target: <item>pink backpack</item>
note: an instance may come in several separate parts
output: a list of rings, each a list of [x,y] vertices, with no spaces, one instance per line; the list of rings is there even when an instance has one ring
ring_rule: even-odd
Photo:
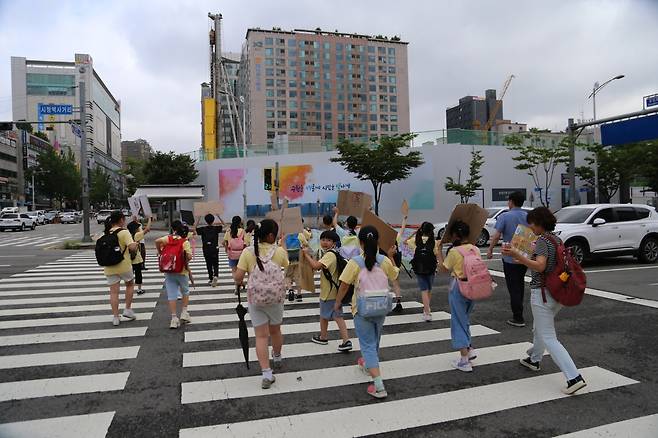
[[[244,232],[240,232],[235,238],[230,238],[228,242],[228,258],[232,260],[239,260],[241,254],[245,247]]]
[[[263,271],[260,270],[257,263],[252,272],[249,273],[247,286],[248,300],[249,304],[263,305],[280,304],[284,302],[285,294],[284,274],[280,266],[271,261],[276,251],[276,246],[272,246],[270,252],[264,256],[259,257],[263,266]],[[255,255],[255,249],[248,249]]]
[[[358,288],[356,291],[356,297],[357,311],[362,317],[369,318],[385,317],[392,309],[392,298],[389,289],[388,278],[381,266],[384,256],[378,254],[376,260],[376,264],[370,272],[366,267],[364,257],[360,255],[352,259],[360,267]]]
[[[493,281],[486,264],[481,258],[479,249],[471,246],[470,250],[460,246],[454,247],[463,257],[463,270],[466,280],[457,279],[460,292],[464,297],[470,300],[480,300],[488,298],[493,294]]]

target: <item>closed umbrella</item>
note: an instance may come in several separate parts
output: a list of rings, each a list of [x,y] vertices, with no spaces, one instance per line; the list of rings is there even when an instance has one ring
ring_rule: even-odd
[[[236,286],[236,293],[238,296],[238,304],[236,307],[236,312],[238,316],[239,320],[238,329],[239,327],[239,340],[242,347],[246,365],[248,370],[250,368],[249,363],[249,337],[248,332],[247,325],[245,321],[245,316],[247,313],[247,309],[241,304],[241,300],[240,293],[241,286]]]

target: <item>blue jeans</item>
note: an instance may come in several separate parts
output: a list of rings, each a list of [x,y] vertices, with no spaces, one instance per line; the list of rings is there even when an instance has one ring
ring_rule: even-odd
[[[379,368],[379,362],[378,351],[385,317],[367,318],[362,317],[358,312],[354,317],[354,323],[357,336],[360,344],[361,354],[365,361],[366,368]]]
[[[177,301],[178,292],[185,296],[189,295],[189,279],[187,275],[180,274],[174,273],[165,273],[165,288],[167,292],[167,297],[169,301]]]
[[[470,315],[474,306],[474,302],[464,297],[460,292],[458,282],[453,278],[450,283],[449,302],[451,317],[451,338],[453,349],[467,348],[471,346],[470,321]]]
[[[423,274],[416,274],[417,283],[419,288],[421,292],[426,291],[431,292],[434,279],[434,274],[425,275]]]
[[[552,359],[564,374],[567,380],[573,379],[580,374],[578,371],[574,362],[565,348],[557,338],[554,323],[554,318],[561,309],[563,307],[553,299],[548,290],[546,290],[546,304],[543,301],[541,289],[531,289],[531,308],[534,320],[533,325],[533,347],[527,352],[533,362],[541,362],[544,352],[547,349]]]

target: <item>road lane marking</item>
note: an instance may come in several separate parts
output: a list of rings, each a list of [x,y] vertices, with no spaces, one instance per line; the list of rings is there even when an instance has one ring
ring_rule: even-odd
[[[107,304],[70,306],[47,307],[33,308],[0,309],[0,316],[8,316],[23,315],[40,314],[63,313],[93,311],[100,311],[105,310],[109,311],[108,305],[109,303],[109,295]],[[133,303],[131,307],[134,309],[142,309],[146,308],[150,309],[156,307],[157,301],[143,303],[139,302]]]
[[[658,414],[654,414],[612,423],[559,436],[553,438],[593,438],[618,437],[647,438],[655,438],[658,430]]]
[[[137,357],[140,346],[132,346],[128,347],[109,348],[66,351],[62,351],[47,353],[26,354],[18,355],[0,356],[0,369],[10,369],[41,366],[67,364],[76,363],[133,359]]]
[[[0,424],[0,436],[16,438],[105,438],[115,413],[115,411],[109,412],[42,419],[10,423]]]
[[[32,327],[41,327],[54,326],[99,323],[108,323],[108,315],[93,315],[95,316],[63,317],[36,319],[29,319],[7,320],[0,321],[0,329],[8,329]],[[138,320],[148,320],[152,319],[152,313],[141,313],[135,312]]]
[[[5,401],[54,396],[77,394],[123,390],[129,376],[130,372],[123,372],[121,373],[112,373],[78,376],[54,378],[17,381],[0,383],[0,402]]]
[[[135,327],[131,328],[118,328],[103,330],[84,331],[62,332],[45,333],[7,336],[0,337],[0,346],[8,346],[37,344],[63,342],[81,341],[102,339],[136,337],[140,337],[145,335],[147,327]]]
[[[583,272],[588,273],[602,273],[609,272],[624,271],[635,270],[654,269],[658,269],[658,266],[635,266],[637,267],[617,268],[608,269],[590,270],[586,270]]]

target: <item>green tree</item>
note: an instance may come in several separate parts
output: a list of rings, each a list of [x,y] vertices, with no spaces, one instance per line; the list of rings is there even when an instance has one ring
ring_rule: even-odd
[[[29,178],[35,173],[35,182],[38,192],[49,198],[52,206],[52,200],[58,200],[60,207],[65,200],[72,201],[79,201],[81,192],[81,183],[80,174],[73,153],[69,151],[66,153],[60,154],[52,148],[48,148],[37,156],[37,165],[29,170],[25,175]]]
[[[600,202],[608,203],[619,190],[622,176],[627,173],[629,169],[624,169],[624,154],[620,153],[620,149],[614,148],[607,148],[597,144],[585,147],[592,155],[585,158],[587,165],[576,167],[575,171],[577,176],[591,188],[595,188],[595,178],[594,165],[597,161],[598,169],[599,195]]]
[[[354,174],[357,179],[371,182],[374,191],[375,205],[375,213],[379,215],[379,205],[381,198],[382,185],[408,178],[414,168],[421,166],[424,162],[421,152],[413,150],[404,155],[399,151],[409,144],[416,134],[407,133],[371,139],[372,144],[360,143],[355,143],[347,139],[341,140],[336,146],[339,156],[331,159],[330,161],[339,163],[350,173]]]
[[[194,166],[195,161],[190,156],[182,154],[177,154],[173,152],[164,153],[162,152],[155,152],[144,165],[143,170],[144,181],[148,184],[188,184],[194,181],[198,177],[198,172]]]
[[[518,134],[510,135],[505,138],[505,143],[509,146],[507,148],[519,154],[512,159],[516,162],[515,169],[523,171],[531,177],[535,186],[540,189],[540,201],[543,206],[549,207],[549,190],[552,184],[555,171],[558,165],[569,163],[569,138],[565,138],[558,144],[554,146],[545,144],[538,130],[533,128],[527,134]]]
[[[112,198],[113,192],[114,190],[110,181],[110,175],[104,171],[101,167],[97,167],[91,171],[89,176],[90,186],[90,190],[89,194],[91,204],[98,205],[107,202],[108,198]]]
[[[643,159],[642,172],[646,181],[646,184],[651,191],[658,193],[658,141],[645,142],[645,154]]]
[[[37,131],[37,132],[33,134],[35,136],[47,142],[50,142],[48,135],[41,131]]]
[[[469,177],[464,185],[461,182],[461,169],[458,169],[458,176],[456,182],[453,177],[446,177],[447,181],[444,186],[447,191],[453,192],[460,197],[460,203],[468,203],[470,198],[476,195],[476,191],[482,188],[480,181],[481,178],[480,169],[484,163],[482,152],[473,148],[471,152],[471,159],[469,167]]]
[[[147,183],[144,171],[146,161],[130,158],[126,159],[126,166],[122,172],[126,180],[126,187],[129,194],[133,194],[139,186]]]

